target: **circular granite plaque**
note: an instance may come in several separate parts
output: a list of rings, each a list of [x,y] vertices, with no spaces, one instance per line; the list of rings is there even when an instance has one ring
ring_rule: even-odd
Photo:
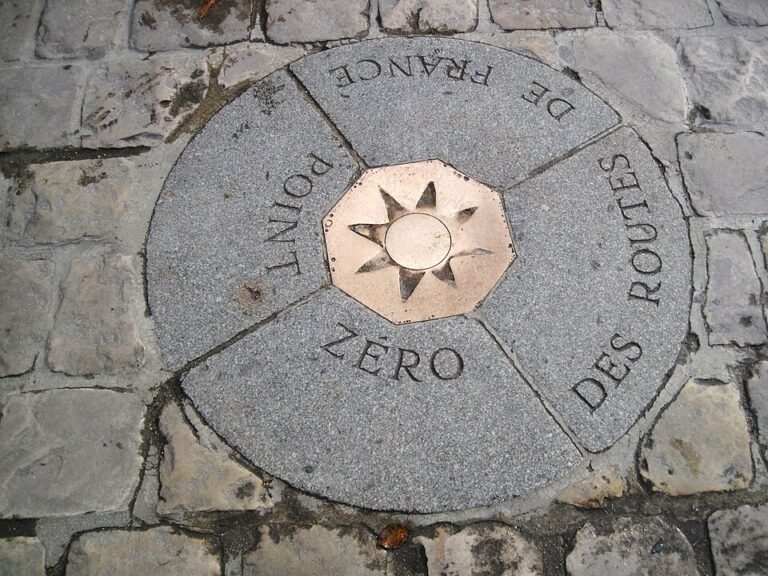
[[[156,207],[147,248],[148,297],[166,364],[181,374],[183,388],[209,424],[255,465],[300,489],[365,508],[415,511],[460,509],[507,500],[557,480],[591,453],[607,450],[634,424],[667,381],[687,331],[691,262],[686,223],[649,150],[606,104],[575,81],[533,60],[490,46],[449,39],[416,38],[367,41],[313,54],[262,80],[222,109],[189,144],[170,174]]]

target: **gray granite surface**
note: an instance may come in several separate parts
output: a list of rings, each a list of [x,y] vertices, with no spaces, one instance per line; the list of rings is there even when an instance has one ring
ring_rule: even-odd
[[[565,153],[615,124],[619,118],[603,101],[574,81],[542,64],[505,50],[482,44],[449,39],[405,38],[365,42],[315,54],[292,64],[291,68],[355,149],[371,167],[439,158],[480,181],[495,186],[507,186],[530,171]]]
[[[503,281],[480,309],[500,337],[514,352],[523,371],[544,394],[589,451],[603,451],[624,434],[655,397],[674,364],[688,326],[691,259],[686,227],[678,206],[647,149],[632,130],[622,129],[506,194],[506,205],[518,257]]]
[[[331,130],[298,91],[292,79],[280,71],[255,85],[214,117],[186,149],[169,176],[156,208],[147,249],[148,302],[157,322],[158,335],[167,365],[174,370],[230,339],[239,332],[313,292],[328,282],[319,219],[353,179],[357,167]]]
[[[579,454],[517,374],[491,337],[477,321],[460,317],[396,327],[332,287],[283,315],[191,371],[182,384],[207,421],[252,462],[301,489],[367,508],[425,511],[460,509],[505,500],[555,480],[580,460]],[[461,371],[456,353],[464,360]]]

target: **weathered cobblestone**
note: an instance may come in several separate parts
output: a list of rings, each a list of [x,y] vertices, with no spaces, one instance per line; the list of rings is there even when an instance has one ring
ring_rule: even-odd
[[[605,531],[597,529],[591,524],[585,525],[578,533],[573,551],[567,556],[566,563],[568,574],[572,576],[636,576],[640,574],[644,576],[698,576],[693,549],[680,530],[657,518],[640,519],[634,518],[619,518],[614,521],[611,530]]]
[[[602,0],[602,6],[606,22],[610,27],[625,28],[646,28],[650,29],[689,28],[696,28],[710,26],[713,21],[705,0],[677,0],[673,2],[666,0]]]
[[[763,160],[768,156],[768,139],[760,133],[710,133],[682,134],[678,139],[679,158],[686,185],[695,209],[702,215],[719,216],[734,214],[753,214],[768,213],[768,167]]]
[[[732,123],[768,122],[768,42],[737,38],[692,37],[681,41],[683,62],[686,67],[692,101],[697,106],[704,121]]]
[[[0,44],[0,60],[9,61],[19,60],[26,42],[34,33],[38,18],[38,6],[35,2],[28,0],[4,0],[0,5],[0,36],[3,40]]]
[[[235,510],[261,510],[271,508],[273,504],[261,479],[238,463],[231,451],[207,428],[197,426],[194,432],[186,422],[179,407],[172,403],[163,412],[160,419],[160,429],[167,441],[165,446],[159,471],[161,491],[157,512],[165,516],[182,515],[189,512]]]
[[[601,508],[608,498],[618,498],[623,495],[626,487],[626,482],[617,466],[611,466],[603,470],[597,471],[588,478],[570,486],[561,492],[558,497],[558,501],[582,508]]]
[[[0,539],[0,576],[45,576],[45,550],[38,540],[28,537],[18,537],[9,539]]]
[[[685,386],[675,401],[663,412],[642,448],[640,472],[652,485],[653,489],[674,496],[686,495],[709,491],[738,490],[748,487],[753,477],[749,432],[738,389],[732,384],[715,385],[691,380]]]
[[[722,345],[735,344],[741,346],[765,343],[768,338],[766,323],[761,304],[761,286],[754,267],[754,262],[745,237],[737,231],[721,230],[710,234],[707,239],[709,280],[704,313],[709,331],[709,344],[714,345]]]
[[[382,27],[386,30],[397,33],[414,33],[418,32],[443,33],[470,32],[476,28],[478,11],[477,0],[379,0],[379,12]]]
[[[636,32],[618,35],[602,31],[597,31],[579,35],[571,34],[561,37],[558,41],[560,57],[570,66],[577,70],[587,86],[595,90],[621,108],[630,108],[652,118],[666,122],[682,123],[687,113],[685,87],[680,76],[675,51],[655,34],[648,32]]]
[[[708,520],[710,538],[712,543],[712,553],[718,575],[729,576],[760,576],[764,574],[768,565],[768,505],[756,506],[743,506],[733,510],[724,510],[716,512]]]
[[[486,523],[469,526],[457,532],[453,528],[438,527],[434,538],[416,537],[413,541],[423,547],[427,558],[428,574],[433,575],[451,574],[468,575],[492,574],[500,576],[543,576],[544,570],[541,555],[535,546],[519,532],[503,524]]]
[[[768,362],[765,361],[758,364],[753,375],[747,383],[747,391],[752,409],[755,413],[757,418],[757,425],[760,441],[764,448],[768,450]]]
[[[126,159],[109,159],[69,162],[57,162],[33,166],[29,168],[30,175],[12,197],[11,231],[17,238],[37,243],[52,243],[72,241],[84,238],[96,238],[113,241],[117,236],[119,226],[128,215],[129,204],[134,196],[133,163]]]
[[[595,10],[587,0],[534,0],[523,2],[516,0],[490,0],[489,4],[492,20],[506,30],[561,28],[585,28],[595,25]]]
[[[338,576],[385,576],[386,551],[376,548],[374,538],[366,531],[356,528],[330,529],[316,525],[308,528],[292,526],[263,526],[259,528],[260,536],[258,546],[243,557],[243,576],[281,575],[302,576],[312,576],[318,574],[332,574]]]
[[[768,5],[762,0],[717,0],[718,5],[725,18],[732,24],[746,26],[761,26],[768,25]]]
[[[82,79],[82,71],[79,66],[73,64],[64,66],[16,68],[0,70],[0,100],[3,104],[0,108],[0,151],[16,148],[44,148],[69,145],[76,145],[79,141],[73,130],[73,116],[79,108],[78,97],[78,87]]]
[[[9,397],[5,403],[0,423],[0,518],[16,517],[27,518],[81,514],[92,512],[118,511],[127,509],[138,481],[141,460],[138,452],[144,407],[137,398],[129,394],[104,390],[82,389],[78,390],[57,390],[34,394],[22,394]]]
[[[62,58],[81,57],[96,59],[103,57],[113,46],[122,28],[121,24],[132,3],[128,0],[47,0],[37,35],[37,54],[44,58]]]
[[[220,576],[220,560],[215,543],[211,540],[198,536],[193,537],[176,531],[168,527],[160,527],[144,531],[131,531],[119,530],[87,533],[80,536],[73,542],[68,557],[67,576],[90,576],[94,575],[127,576],[163,576],[174,575],[195,576]]]
[[[264,43],[244,43],[226,48],[226,55],[221,66],[217,80],[219,84],[225,88],[230,88],[241,82],[258,80],[277,69],[286,65],[304,55],[305,51],[301,48],[290,46],[275,46]]]
[[[88,148],[133,146],[142,145],[152,146],[161,143],[203,100],[208,91],[209,71],[204,57],[186,56],[169,58],[157,57],[141,61],[116,61],[101,65],[89,80],[82,112],[83,146]]]
[[[137,322],[132,309],[137,265],[134,257],[113,254],[81,256],[73,261],[63,285],[61,303],[57,312],[49,343],[47,362],[51,370],[71,375],[117,374],[136,371],[144,364],[144,345],[139,335]]]
[[[28,261],[9,258],[2,258],[0,264],[0,334],[0,377],[22,374],[32,369],[43,342],[47,318],[52,296],[52,279],[54,268],[52,263],[44,260]]]
[[[131,44],[137,50],[153,52],[171,50],[186,47],[203,47],[230,44],[248,39],[251,24],[252,0],[224,0],[213,4],[203,17],[200,16],[203,3],[194,0],[171,1],[167,0],[137,0],[134,8],[131,25]]]
[[[311,0],[265,0],[267,17],[266,30],[269,39],[279,44],[319,42],[362,37],[367,33],[369,25],[369,0],[325,0],[321,3]]]

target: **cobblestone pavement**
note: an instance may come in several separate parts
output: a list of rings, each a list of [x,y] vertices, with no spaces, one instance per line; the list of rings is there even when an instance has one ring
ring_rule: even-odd
[[[766,327],[768,269],[768,2],[760,0],[219,0],[1,0],[0,11],[0,407],[0,575],[301,575],[305,574],[458,575],[768,575],[768,331]],[[568,74],[607,101],[648,143],[687,219],[694,259],[689,337],[678,362],[681,375],[620,442],[624,450],[590,456],[589,465],[530,495],[487,508],[428,515],[374,512],[330,502],[295,490],[249,465],[214,433],[189,404],[175,375],[163,365],[145,296],[144,249],[153,207],[169,170],[188,141],[216,111],[258,79],[304,55],[344,43],[403,34],[453,35],[502,47],[532,57]]]

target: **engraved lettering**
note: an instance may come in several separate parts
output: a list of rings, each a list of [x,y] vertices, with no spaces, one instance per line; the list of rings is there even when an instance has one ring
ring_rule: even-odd
[[[550,91],[547,87],[533,80],[532,85],[534,86],[529,93],[522,95],[522,98],[527,101],[532,103],[537,107],[542,97]]]
[[[416,57],[421,62],[423,70],[426,76],[430,77],[431,75],[439,65],[441,61],[441,58],[437,57],[433,63],[428,63],[426,57],[420,55]]]
[[[610,341],[611,348],[618,352],[635,351],[635,356],[628,355],[627,359],[633,362],[639,360],[642,356],[642,348],[637,342],[629,341],[619,334],[614,334]]]
[[[309,177],[302,174],[294,174],[286,179],[283,186],[283,189],[286,194],[295,198],[302,198],[308,195],[312,192],[313,186],[312,180]]]
[[[470,79],[472,83],[479,84],[479,85],[488,86],[489,78],[493,69],[493,66],[488,65],[484,74],[477,71],[473,73]]]
[[[460,81],[464,80],[467,65],[469,64],[469,60],[463,60],[457,61],[451,58],[444,58],[442,59],[450,63],[446,70],[446,73],[449,78]]]
[[[341,338],[321,345],[321,348],[336,358],[341,359],[345,357],[345,353],[337,353],[330,349],[359,336],[356,332],[343,324],[337,322],[337,326],[341,327],[347,334]]]
[[[328,173],[331,168],[333,168],[333,164],[330,163],[323,160],[316,155],[311,153],[307,156],[310,160],[310,169],[312,173],[317,176],[322,176]]]
[[[378,367],[374,370],[367,368],[364,364],[367,358],[372,359],[375,367],[383,354],[375,354],[371,352],[371,348],[378,347],[382,350],[385,356],[388,351],[389,347],[383,345],[373,341],[366,339],[366,343],[356,365],[357,368],[373,375],[378,375],[382,367]],[[376,352],[375,348],[372,352]]]
[[[420,357],[418,353],[412,350],[400,348],[398,348],[398,356],[396,368],[394,374],[394,379],[399,381],[401,372],[403,369],[412,381],[421,382],[421,380],[413,374],[412,369],[415,369],[420,363]],[[406,353],[410,358],[410,362],[406,362]]]
[[[358,71],[358,76],[361,81],[369,81],[373,80],[377,78],[381,75],[382,69],[381,65],[377,61],[368,59],[364,59],[357,62]],[[369,70],[369,74],[364,76],[360,70],[362,64],[364,69],[366,66]]]
[[[603,404],[607,397],[607,393],[603,385],[597,380],[590,378],[585,378],[575,385],[572,390],[590,409],[592,413]]]
[[[559,122],[562,118],[575,109],[571,103],[562,98],[554,97],[546,99],[544,97],[552,91],[546,86],[536,81],[532,81],[530,91],[522,95],[522,98],[538,107],[544,98],[546,102],[545,108],[550,116]]]
[[[645,275],[652,275],[656,274],[662,270],[663,263],[659,255],[655,252],[649,249],[641,249],[634,253],[631,258],[631,263],[634,269],[638,272]]]
[[[343,88],[348,86],[354,83],[354,81],[350,74],[348,70],[347,65],[343,65],[329,70],[329,72],[334,78],[337,82],[336,86],[339,88]],[[339,72],[338,74],[334,75],[335,72]]]
[[[638,281],[633,281],[630,287],[629,294],[630,299],[644,300],[658,306],[661,299],[657,298],[652,298],[651,296],[657,293],[661,287],[661,282],[657,282],[656,286],[652,288],[644,282]]]
[[[460,377],[464,369],[464,361],[460,354],[451,348],[441,348],[434,352],[430,360],[430,366],[433,374],[442,380],[454,380]],[[453,356],[454,368],[452,372],[447,371],[438,360],[440,355],[447,355]]]
[[[390,76],[395,78],[395,69],[405,76],[412,77],[413,75],[411,60],[411,56],[406,56],[405,59],[406,64],[402,65],[398,64],[392,57],[389,58],[389,62]],[[407,66],[407,71],[405,67],[405,66]]]
[[[629,372],[629,366],[622,364],[621,366],[613,361],[608,353],[602,353],[593,366],[596,369],[607,376],[616,383],[618,384],[622,382]],[[619,368],[624,369],[617,372],[615,370]]]
[[[292,256],[291,261],[277,265],[271,266],[265,266],[268,273],[288,268],[294,268],[295,271],[293,275],[296,276],[301,275],[300,265],[299,264],[296,251],[292,251],[288,253]]]
[[[547,105],[547,111],[553,118],[559,122],[565,115],[573,111],[575,108],[572,104],[561,98],[552,98]]]
[[[627,228],[629,240],[632,245],[640,243],[649,243],[655,241],[658,237],[658,231],[655,226],[649,223],[638,223],[636,224],[625,224],[626,229]],[[641,233],[635,236],[632,232],[636,231]]]

